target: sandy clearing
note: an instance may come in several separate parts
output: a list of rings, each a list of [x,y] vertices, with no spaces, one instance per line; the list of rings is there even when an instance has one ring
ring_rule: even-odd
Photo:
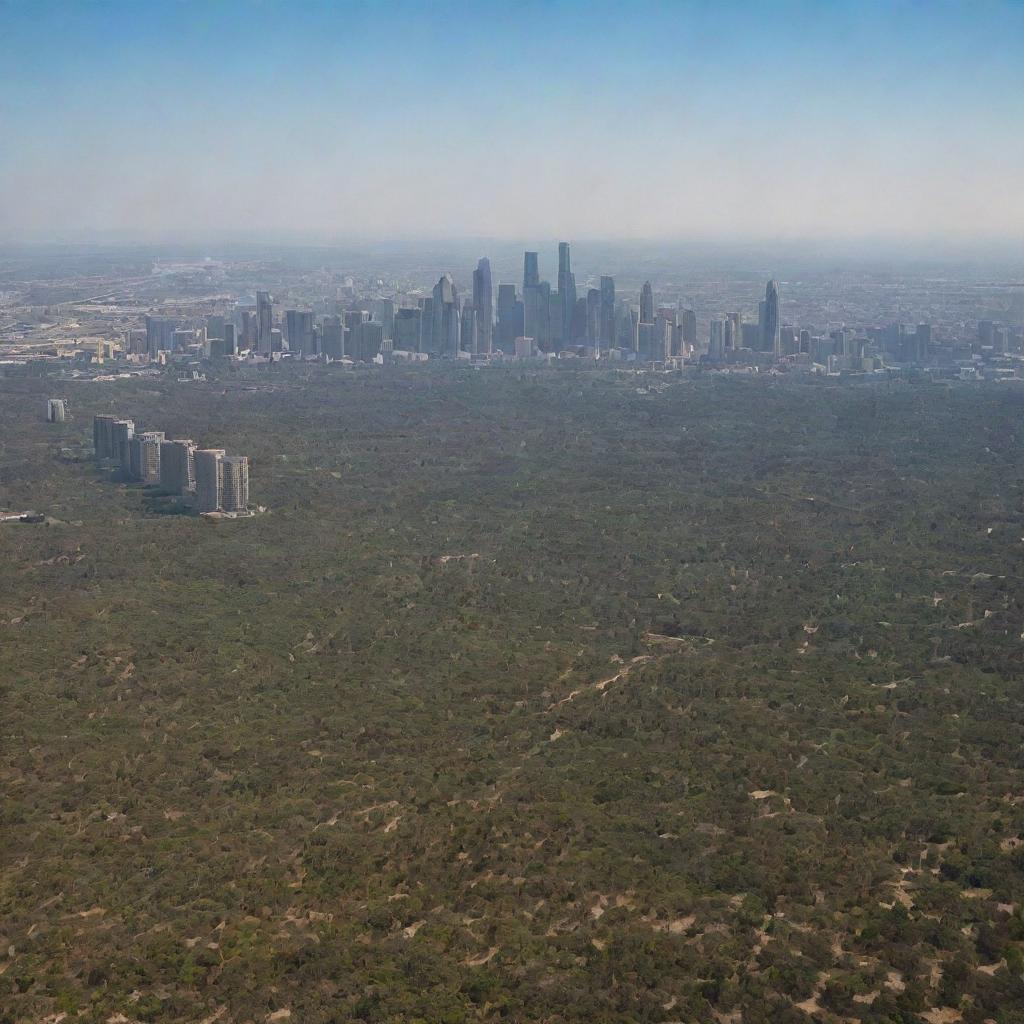
[[[499,947],[495,946],[490,948],[487,952],[474,957],[465,959],[462,963],[467,966],[482,966],[489,962],[493,957],[497,955],[499,951]]]

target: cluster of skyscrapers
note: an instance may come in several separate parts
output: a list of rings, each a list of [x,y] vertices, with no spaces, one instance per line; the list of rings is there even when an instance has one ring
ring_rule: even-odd
[[[199,449],[191,439],[168,439],[163,431],[136,432],[133,420],[107,415],[96,415],[93,424],[94,447],[97,460],[113,462],[119,468],[122,478],[160,487],[166,493],[185,497],[194,496],[196,510],[201,513],[222,513],[235,516],[247,513],[249,494],[248,458],[244,456],[228,456],[224,449]]]
[[[278,353],[298,357],[367,362],[401,354],[411,358],[482,358],[563,353],[613,355],[659,363],[691,355],[698,340],[694,310],[655,306],[650,281],[643,286],[638,305],[617,298],[614,278],[603,275],[598,286],[578,295],[568,242],[559,243],[556,288],[541,278],[537,251],[524,253],[522,284],[499,284],[495,293],[489,259],[481,258],[473,272],[471,294],[462,295],[449,272],[441,275],[431,292],[401,305],[386,297],[360,302],[353,308],[318,317],[311,310],[287,309],[275,320],[273,299],[268,291],[256,291],[254,307],[239,307],[235,316],[211,315],[200,328],[165,316],[146,316],[145,328],[128,331],[125,340],[127,352],[159,359],[162,353],[199,352],[206,357],[252,355],[273,358]]]

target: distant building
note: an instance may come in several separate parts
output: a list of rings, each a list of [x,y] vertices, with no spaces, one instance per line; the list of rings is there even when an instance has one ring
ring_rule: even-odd
[[[615,346],[616,339],[615,320],[615,287],[614,278],[610,276],[601,276],[600,281],[600,317],[599,340],[602,349],[606,350]]]
[[[248,506],[249,492],[249,473],[248,458],[244,456],[224,456],[219,461],[221,480],[221,507],[224,512],[233,513],[245,512]]]
[[[772,352],[777,361],[781,356],[781,326],[779,289],[773,278],[767,282],[764,304],[759,307],[761,331],[761,350]]]
[[[129,443],[134,435],[134,423],[130,420],[114,419],[112,427],[112,439],[113,453],[111,457],[117,462],[124,472],[128,472],[130,465]]]
[[[64,422],[67,418],[67,399],[47,399],[46,418],[48,422],[55,423]]]
[[[270,293],[265,291],[258,291],[256,297],[257,301],[256,314],[256,347],[258,352],[262,354],[268,354],[273,351],[271,333],[273,328],[272,303]]]
[[[218,512],[237,514],[247,511],[249,493],[249,476],[248,459],[244,456],[226,456],[224,449],[205,449],[195,451],[197,506],[199,513]]]
[[[558,294],[559,298],[560,324],[560,341],[562,348],[574,342],[573,329],[577,296],[576,290],[575,277],[571,270],[570,253],[570,245],[566,242],[559,242]]]
[[[194,452],[194,463],[196,487],[197,508],[199,512],[211,512],[221,510],[223,481],[220,463],[225,454],[225,449],[199,449]]]
[[[683,309],[680,318],[683,342],[690,347],[696,346],[697,341],[697,323],[695,311],[691,309]]]
[[[497,345],[503,352],[512,353],[514,349],[515,339],[523,335],[524,328],[523,319],[523,304],[517,297],[515,284],[500,284],[498,288],[497,309]]]
[[[323,321],[321,327],[321,353],[335,360],[340,359],[345,355],[344,336],[344,329],[341,318],[337,316],[326,316]]]
[[[393,338],[395,351],[420,352],[422,323],[423,314],[419,307],[401,307],[395,312]]]
[[[173,494],[182,494],[195,489],[194,455],[196,447],[193,441],[185,439],[163,440],[160,446],[160,466],[159,483],[164,490]]]
[[[477,351],[490,355],[493,345],[494,309],[493,303],[491,270],[489,260],[485,256],[479,260],[473,275],[473,307],[476,311]]]
[[[650,281],[646,281],[642,287],[640,297],[639,323],[653,323],[655,319],[653,290]]]
[[[95,415],[93,425],[93,436],[95,457],[99,460],[110,459],[114,458],[113,425],[117,418],[110,415]]]
[[[163,431],[149,431],[134,434],[128,443],[129,461],[126,474],[128,478],[148,484],[156,484],[160,482],[161,472],[161,445],[165,438]]]
[[[313,315],[310,311],[286,310],[285,315],[285,322],[286,334],[290,351],[305,356],[316,355]]]

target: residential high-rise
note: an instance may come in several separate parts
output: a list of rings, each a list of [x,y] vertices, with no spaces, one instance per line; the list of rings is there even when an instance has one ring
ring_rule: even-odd
[[[113,415],[94,415],[93,432],[94,447],[95,457],[99,460],[114,458],[113,425],[117,419]]]
[[[130,460],[129,443],[134,434],[134,424],[132,420],[124,419],[115,419],[111,425],[113,453],[111,457],[117,462],[123,472],[127,473],[130,468]]]
[[[761,320],[762,330],[762,348],[766,351],[772,351],[775,359],[779,359],[781,355],[780,314],[780,304],[778,287],[774,279],[767,282],[763,312],[763,316]]]
[[[270,293],[266,291],[257,291],[256,326],[256,343],[257,351],[261,354],[268,354],[273,351],[271,334],[273,327],[272,304]]]
[[[202,449],[194,451],[194,461],[197,508],[200,513],[218,511],[222,506],[222,477],[220,463],[225,454],[225,449]]]
[[[249,492],[249,473],[248,458],[244,456],[224,456],[218,461],[221,481],[221,507],[224,512],[231,513],[245,512],[248,506]]]
[[[195,489],[194,455],[196,447],[193,441],[187,439],[163,440],[160,445],[159,482],[162,489],[172,494],[182,494]]]
[[[602,349],[608,349],[615,346],[615,284],[612,276],[601,276],[600,281],[600,326],[599,339]]]
[[[575,340],[573,336],[573,325],[577,295],[574,275],[571,271],[570,252],[570,244],[562,241],[559,245],[559,261],[558,280],[557,284],[559,297],[561,327],[560,334],[561,346],[567,346]]]
[[[494,314],[491,271],[489,260],[485,256],[479,260],[473,275],[473,307],[476,311],[476,329],[478,341],[478,352],[490,355],[493,347],[493,336]]]
[[[640,295],[640,302],[639,319],[641,323],[653,323],[655,319],[653,290],[650,281],[646,281],[642,287]]]
[[[67,399],[48,399],[46,415],[47,422],[65,422],[67,415]]]
[[[129,441],[129,462],[126,475],[131,479],[148,484],[157,484],[160,480],[161,454],[161,445],[165,437],[163,431],[148,431],[134,434]]]

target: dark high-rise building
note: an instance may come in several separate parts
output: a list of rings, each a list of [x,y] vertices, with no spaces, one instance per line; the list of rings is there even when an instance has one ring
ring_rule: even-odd
[[[224,341],[224,354],[230,356],[237,355],[236,331],[235,324],[231,322],[226,322],[223,329],[224,331],[223,337]]]
[[[514,350],[515,339],[524,335],[523,310],[523,303],[517,299],[515,285],[509,284],[500,284],[498,288],[497,303],[497,339],[498,347],[504,352],[511,354]]]
[[[393,328],[393,350],[415,352],[420,352],[423,313],[422,309],[418,307],[401,307],[396,310]]]
[[[691,309],[684,309],[681,313],[681,321],[682,337],[684,344],[691,346],[695,346],[697,342],[697,323],[695,311]]]
[[[174,345],[174,335],[178,327],[178,323],[175,319],[164,317],[147,315],[145,319],[146,327],[147,349],[151,358],[155,358],[158,351],[171,351]]]
[[[490,261],[485,257],[479,260],[477,267],[473,274],[473,306],[476,311],[476,328],[479,352],[488,354],[492,351],[494,315]]]
[[[529,287],[536,286],[540,283],[537,252],[526,251],[524,254],[524,265],[523,286],[524,290]]]
[[[182,494],[195,488],[194,459],[195,445],[190,439],[162,440],[160,447],[160,462],[159,481],[162,488],[172,494]]]
[[[462,310],[460,326],[460,350],[474,355],[479,352],[478,315],[476,308],[472,306],[467,306]]]
[[[779,290],[773,278],[767,283],[764,304],[760,319],[762,330],[762,350],[771,351],[776,359],[781,358],[781,329]]]
[[[600,346],[601,334],[601,294],[598,289],[592,288],[587,291],[585,302],[586,327],[585,336],[588,343],[595,347]]]
[[[431,346],[427,351],[436,355],[454,356],[458,352],[459,344],[460,311],[457,292],[450,273],[445,273],[440,278],[432,293],[432,313]]]
[[[615,289],[614,279],[610,276],[602,276],[600,280],[600,319],[599,340],[602,349],[608,349],[615,346]]]
[[[313,312],[291,310],[287,310],[285,314],[285,328],[290,351],[306,356],[315,354],[315,343]]]
[[[323,321],[321,328],[321,353],[332,359],[340,359],[345,355],[344,336],[344,329],[341,318],[337,316],[326,316]]]
[[[256,337],[257,351],[262,354],[273,352],[271,333],[273,328],[272,303],[270,293],[265,291],[257,291],[256,325],[257,339]]]
[[[655,319],[653,290],[650,282],[646,281],[642,287],[640,295],[640,300],[639,321],[642,323],[653,323]]]
[[[561,328],[560,332],[562,346],[567,346],[575,340],[573,334],[573,323],[575,314],[576,298],[576,291],[575,278],[571,270],[569,243],[561,242],[559,246],[558,295],[559,293]]]

